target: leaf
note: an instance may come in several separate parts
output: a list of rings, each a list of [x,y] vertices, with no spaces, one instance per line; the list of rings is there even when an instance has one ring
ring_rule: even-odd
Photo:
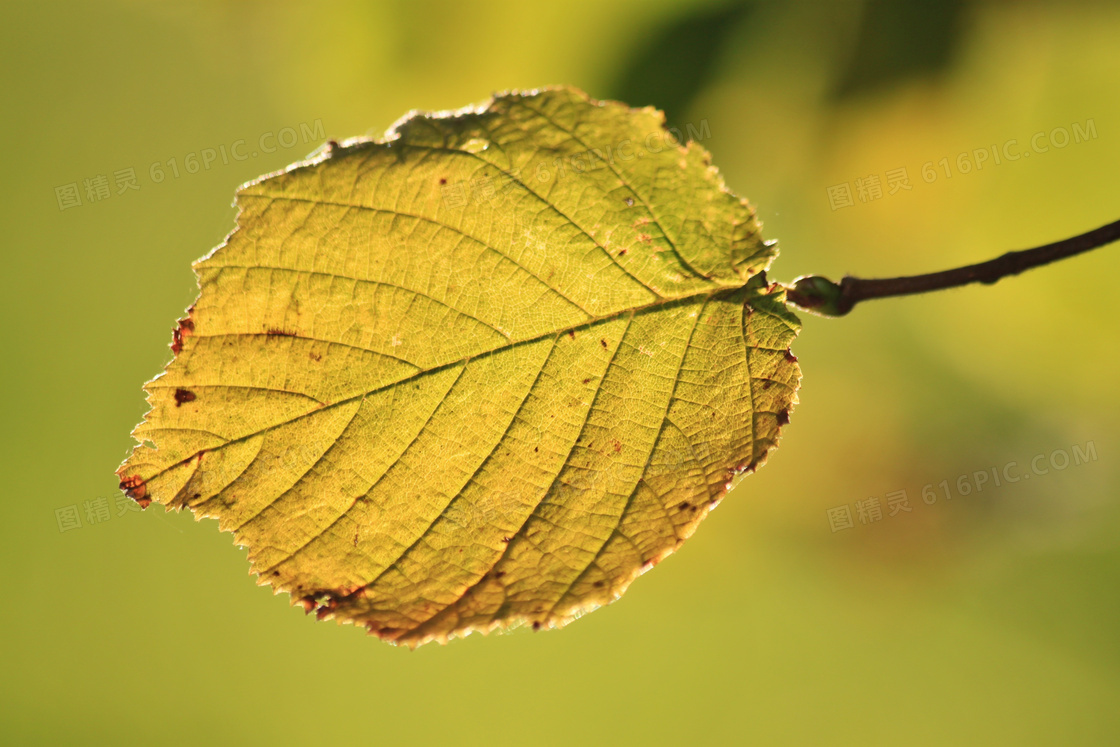
[[[621,595],[633,579],[676,549],[729,488],[732,477],[762,464],[794,402],[801,373],[788,347],[799,328],[779,285],[767,285],[763,274],[777,248],[762,241],[753,208],[727,190],[703,147],[674,145],[658,111],[597,102],[570,88],[497,96],[483,108],[405,118],[381,142],[353,139],[239,189],[237,227],[224,244],[194,265],[202,293],[174,334],[174,361],[146,387],[151,410],[133,434],[141,443],[118,472],[123,490],[146,506],[151,500],[213,518],[248,548],[254,574],[323,617],[361,624],[383,639],[410,645],[517,624],[556,627]]]

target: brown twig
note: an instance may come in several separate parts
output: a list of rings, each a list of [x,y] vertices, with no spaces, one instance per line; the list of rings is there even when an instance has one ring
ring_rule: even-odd
[[[806,276],[797,279],[787,293],[789,301],[805,309],[827,316],[841,316],[847,314],[859,302],[872,299],[908,295],[962,286],[977,282],[991,284],[1001,279],[1103,246],[1120,239],[1120,220],[1080,235],[1035,248],[1009,252],[993,260],[949,270],[921,275],[879,279],[864,279],[847,276],[838,284],[820,276]]]

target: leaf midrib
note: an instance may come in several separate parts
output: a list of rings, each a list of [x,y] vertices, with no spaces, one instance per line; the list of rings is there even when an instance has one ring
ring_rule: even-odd
[[[558,338],[565,334],[574,333],[583,328],[614,320],[628,314],[634,316],[655,311],[673,304],[685,304],[699,300],[706,301],[720,293],[732,294],[746,288],[758,275],[753,275],[740,286],[722,286],[683,296],[670,298],[661,298],[649,304],[615,311],[607,315],[592,318],[579,323],[505,344],[458,359],[419,370],[400,379],[315,408],[260,429],[229,440],[225,443],[210,449],[200,449],[189,456],[162,468],[143,479],[147,482],[178,466],[189,462],[202,453],[212,453],[279,428],[314,414],[364,398],[370,395],[461,364],[554,336]],[[334,343],[327,340],[317,340],[329,345]]]

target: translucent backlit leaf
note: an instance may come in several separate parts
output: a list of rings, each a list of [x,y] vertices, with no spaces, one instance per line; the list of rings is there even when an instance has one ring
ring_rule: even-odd
[[[119,471],[122,487],[145,506],[152,501],[215,518],[248,549],[254,574],[322,616],[362,625],[383,639],[411,645],[514,624],[554,627],[618,597],[637,576],[676,549],[727,491],[733,476],[761,465],[795,402],[801,372],[788,348],[799,327],[780,289],[762,276],[777,249],[762,241],[752,207],[726,189],[703,147],[675,143],[657,111],[595,101],[570,88],[497,96],[481,108],[405,118],[381,141],[358,139],[331,145],[308,160],[240,188],[238,226],[225,243],[195,265],[202,294],[173,335],[174,361],[146,387],[152,409],[134,433],[140,444]]]

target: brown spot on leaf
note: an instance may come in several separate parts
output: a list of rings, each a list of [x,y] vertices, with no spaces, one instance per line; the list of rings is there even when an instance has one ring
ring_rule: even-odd
[[[567,333],[568,335],[571,339],[575,339],[576,335],[575,331],[570,329]]]
[[[624,248],[625,249],[622,249],[618,252],[619,256],[622,256],[626,255],[628,250]]]
[[[618,440],[614,440],[612,445],[615,453],[620,453],[622,446]]]
[[[317,362],[321,361],[323,355],[313,352],[309,352],[309,358]]]
[[[383,640],[393,640],[400,636],[405,631],[401,628],[391,627],[380,627],[373,623],[368,623],[367,628],[369,633]]]
[[[539,631],[541,627],[541,625],[540,621],[534,621],[532,624],[532,629],[535,631]]]
[[[273,327],[269,327],[266,331],[266,335],[271,336],[277,336],[296,337],[295,333],[281,328]]]
[[[726,470],[726,474],[729,481],[733,478],[741,474],[746,473],[750,474],[754,472],[756,468],[756,463],[752,461],[752,462],[729,468]],[[730,486],[730,481],[726,484]]]
[[[651,235],[644,233],[638,234],[638,240],[645,243],[649,243],[651,240]]]
[[[177,355],[181,352],[184,339],[194,333],[195,326],[193,321],[189,316],[179,320],[176,328],[173,332],[173,341],[171,347],[172,352]],[[193,306],[188,312],[193,309]]]
[[[634,199],[631,197],[625,197],[624,202],[628,207],[632,207],[635,203]]]
[[[136,501],[142,509],[147,508],[151,501],[147,494],[146,484],[142,478],[138,475],[132,475],[127,477],[123,477],[119,484],[120,489],[129,497]]]
[[[788,410],[784,410],[777,414],[777,421],[779,425],[787,425],[790,421],[790,416]]]
[[[600,342],[601,346],[605,349],[608,348],[608,344],[606,340],[601,338]]]
[[[441,177],[439,180],[439,184],[442,185],[448,184],[447,183],[447,179]]]
[[[786,361],[791,362],[797,362],[798,360],[797,358],[788,347],[785,353],[785,357]]]
[[[585,378],[580,382],[584,385],[586,385],[592,380],[589,378]]]
[[[762,384],[762,385],[763,390],[767,390],[772,387],[773,382],[769,380],[764,380]]]
[[[192,402],[196,400],[196,395],[189,390],[181,388],[177,388],[174,393],[174,397],[177,407],[181,406],[182,404]]]

